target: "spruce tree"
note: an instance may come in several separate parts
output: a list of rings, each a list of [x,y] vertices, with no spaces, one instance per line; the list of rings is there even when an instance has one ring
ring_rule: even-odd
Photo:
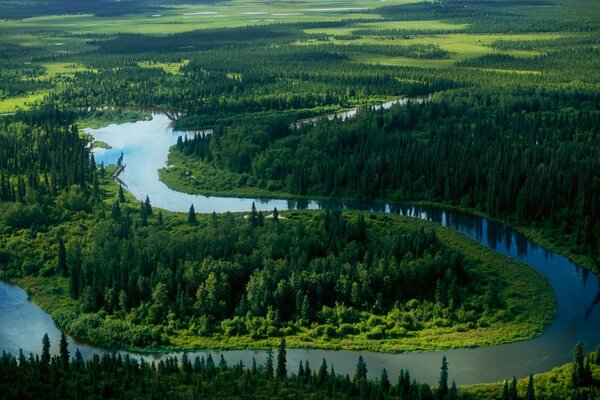
[[[68,348],[68,342],[67,337],[64,332],[61,332],[61,336],[59,346],[59,352],[61,363],[63,370],[68,371],[69,369],[70,354]]]
[[[509,389],[508,382],[509,381],[505,380],[503,388],[502,400],[509,400],[510,398],[509,393]]]
[[[325,384],[327,380],[329,375],[328,370],[327,363],[325,358],[323,358],[321,366],[319,370],[318,376],[320,385],[324,385]]]
[[[43,335],[42,344],[42,348],[41,363],[43,368],[47,369],[48,366],[50,362],[51,357],[50,356],[50,340],[47,333]]]
[[[58,239],[58,272],[64,277],[68,276],[68,271],[67,258],[65,246],[64,241],[61,234]]]
[[[533,378],[533,374],[530,374],[529,377],[528,385],[526,391],[526,395],[525,399],[528,400],[535,400],[534,382]]]
[[[512,380],[509,391],[509,396],[510,400],[518,400],[517,381],[516,377],[514,375]]]
[[[273,354],[271,347],[267,352],[267,358],[265,366],[265,373],[268,378],[272,378],[274,373]]]
[[[188,223],[192,225],[194,225],[197,223],[196,214],[193,203],[190,207],[188,214]]]
[[[381,374],[380,383],[383,394],[388,394],[390,389],[390,383],[387,371],[384,367]]]
[[[356,369],[354,378],[354,382],[356,383],[362,379],[366,379],[367,374],[368,370],[367,369],[366,364],[363,359],[362,355],[360,356],[359,357],[358,362],[356,366]]]
[[[574,387],[581,387],[583,383],[584,377],[584,362],[583,345],[580,340],[576,345],[574,350],[572,366],[572,383]]]
[[[286,361],[287,357],[286,352],[286,342],[285,337],[282,337],[281,341],[278,348],[277,361],[277,367],[276,374],[278,378],[285,379],[287,376]]]
[[[126,201],[122,185],[119,185],[118,197],[118,201],[121,203],[125,203]]]
[[[444,400],[444,399],[448,393],[448,365],[447,360],[445,356],[443,356],[439,383],[437,393],[437,398],[440,400]]]

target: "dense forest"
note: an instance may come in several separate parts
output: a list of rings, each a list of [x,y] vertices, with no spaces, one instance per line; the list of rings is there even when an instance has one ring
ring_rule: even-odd
[[[247,366],[241,362],[229,366],[222,355],[218,362],[211,355],[191,359],[184,353],[180,360],[175,357],[151,363],[119,354],[95,354],[86,362],[78,349],[73,356],[69,350],[67,337],[63,334],[56,355],[51,355],[49,338],[44,335],[41,355],[26,355],[21,352],[17,357],[4,353],[0,359],[0,399],[36,399],[42,397],[49,399],[78,399],[82,398],[123,399],[199,399],[203,398],[220,399],[348,399],[381,400],[385,399],[416,400],[498,399],[517,400],[553,399],[557,398],[594,399],[599,395],[600,351],[585,356],[579,343],[576,347],[572,364],[551,373],[550,383],[546,384],[547,376],[541,377],[545,385],[541,385],[531,376],[518,382],[516,378],[494,386],[458,389],[455,382],[449,383],[449,366],[446,357],[442,357],[439,384],[434,387],[411,380],[410,371],[400,370],[396,383],[391,381],[385,368],[377,379],[368,378],[368,366],[359,355],[354,376],[336,374],[335,367],[323,359],[321,366],[311,366],[308,361],[300,363],[298,371],[288,370],[286,345],[284,338],[275,352],[269,351],[265,365],[257,365],[256,361]]]
[[[394,216],[334,210],[249,212],[206,215],[173,213],[154,208],[149,197],[140,202],[114,181],[115,166],[97,165],[92,154],[93,140],[79,128],[149,118],[151,110],[167,112],[175,129],[199,132],[180,137],[159,177],[169,186],[185,192],[251,196],[420,202],[489,216],[522,230],[527,237],[598,272],[600,252],[600,8],[586,0],[450,0],[348,9],[337,7],[288,13],[292,2],[281,2],[284,14],[267,1],[246,12],[247,1],[227,1],[237,15],[208,21],[221,12],[194,7],[215,1],[7,0],[0,5],[0,279],[17,284],[69,334],[101,346],[133,349],[268,348],[282,342],[264,365],[228,365],[223,358],[169,359],[154,363],[110,353],[84,360],[80,353],[69,354],[65,335],[55,356],[45,336],[40,356],[2,354],[0,361],[0,398],[188,398],[507,399],[599,398],[600,350],[584,356],[582,345],[575,347],[573,363],[529,379],[458,389],[448,382],[448,363],[443,358],[439,387],[416,383],[405,370],[394,383],[386,373],[367,379],[367,366],[359,357],[354,377],[337,375],[325,359],[319,369],[304,362],[296,372],[286,368],[285,346],[384,351],[428,350],[490,345],[528,339],[540,334],[552,319],[555,306],[549,282],[532,269],[487,250],[446,228]],[[358,107],[356,117],[310,119]],[[408,95],[415,100],[391,107],[371,107]]]
[[[600,168],[600,129],[599,97],[597,92],[565,90],[558,91],[488,90],[484,93],[462,90],[443,94],[433,101],[396,107],[390,110],[365,110],[352,120],[323,120],[315,125],[308,124],[295,129],[284,127],[277,120],[272,126],[218,127],[213,133],[179,141],[176,150],[187,156],[194,156],[216,167],[238,174],[237,183],[310,196],[350,197],[362,199],[385,198],[396,200],[425,200],[482,210],[493,216],[510,216],[520,223],[536,222],[548,225],[566,235],[571,235],[578,252],[600,255],[600,181],[596,173]]]

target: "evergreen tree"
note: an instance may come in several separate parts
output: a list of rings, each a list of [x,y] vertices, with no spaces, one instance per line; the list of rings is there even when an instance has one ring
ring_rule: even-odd
[[[68,342],[67,337],[64,332],[61,332],[61,336],[59,344],[59,354],[63,370],[67,371],[69,370],[70,354],[68,348]]]
[[[528,387],[527,385],[525,400],[535,400],[534,382],[533,378],[533,374],[530,374],[529,376]]]
[[[444,400],[448,392],[448,365],[447,361],[446,356],[443,356],[439,383],[437,393],[437,398],[440,400]]]
[[[387,371],[384,367],[381,374],[380,383],[383,394],[388,394],[390,389],[390,383]]]
[[[273,221],[277,223],[278,221],[279,223],[279,213],[276,207],[275,206],[273,213]]]
[[[320,368],[318,373],[319,383],[320,385],[324,385],[327,381],[329,374],[328,375],[328,370],[327,363],[325,358],[324,357]]]
[[[363,359],[362,355],[360,355],[357,363],[356,368],[354,379],[355,384],[356,383],[363,379],[367,380],[366,379],[368,370],[366,364]]]
[[[141,226],[145,227],[148,223],[147,222],[148,216],[144,202],[141,202],[140,207],[140,214]]]
[[[68,272],[67,257],[64,241],[62,237],[62,235],[60,235],[58,239],[58,272],[64,277],[68,276]]]
[[[188,214],[188,223],[192,225],[194,225],[197,223],[196,214],[193,203],[190,207]]]
[[[79,370],[83,367],[84,363],[83,357],[79,349],[77,349],[74,358],[74,368],[78,369]]]
[[[118,201],[121,203],[125,203],[126,201],[122,185],[119,185],[118,197]]]
[[[284,379],[287,377],[286,360],[286,342],[285,337],[282,337],[281,341],[278,348],[277,361],[277,367],[276,374],[278,378]]]
[[[505,380],[503,388],[502,400],[510,400],[509,389],[508,381],[506,380]]]
[[[42,350],[41,361],[42,365],[46,368],[47,368],[50,362],[51,357],[50,354],[50,340],[47,333],[43,335],[42,344]]]
[[[271,347],[267,352],[267,359],[265,365],[265,373],[268,378],[272,378],[274,373],[273,353]]]
[[[572,369],[572,383],[574,387],[581,387],[584,382],[584,360],[583,345],[581,341],[578,341],[575,347],[573,356]]]
[[[116,201],[114,202],[113,202],[111,214],[113,220],[118,220],[122,215],[121,210],[119,204],[120,203]]]
[[[454,382],[453,380],[451,387],[447,396],[447,400],[458,400],[459,397],[458,392],[458,391],[455,380]]]
[[[510,400],[517,400],[519,399],[518,395],[517,384],[517,380],[515,376],[513,376],[513,379],[512,379],[509,391],[509,396]]]
[[[145,214],[148,216],[152,216],[153,214],[153,210],[150,201],[149,196],[147,195],[144,202],[144,206]]]

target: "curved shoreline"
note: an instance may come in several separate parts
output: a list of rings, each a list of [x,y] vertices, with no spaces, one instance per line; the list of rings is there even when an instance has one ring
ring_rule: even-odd
[[[269,211],[276,207],[280,209],[313,209],[332,207],[396,214],[428,220],[454,229],[499,253],[524,262],[545,276],[550,282],[556,297],[556,316],[542,334],[535,339],[494,346],[423,352],[410,352],[397,354],[349,351],[302,349],[290,349],[288,353],[290,369],[296,368],[300,360],[308,360],[317,366],[324,356],[341,373],[351,373],[359,354],[363,355],[372,376],[377,376],[383,368],[396,374],[400,368],[408,369],[419,381],[435,383],[439,377],[437,372],[441,356],[445,353],[451,365],[451,379],[455,379],[461,384],[467,384],[497,381],[514,375],[521,376],[545,371],[570,361],[574,343],[580,339],[589,347],[595,347],[600,340],[600,312],[598,302],[600,282],[597,276],[586,274],[575,264],[564,257],[536,245],[506,225],[474,215],[433,207],[384,203],[341,201],[309,201],[304,199],[272,200],[245,198],[225,198],[189,195],[171,190],[158,180],[158,169],[164,165],[168,149],[182,132],[173,132],[167,117],[157,114],[153,121],[123,124],[91,131],[112,138],[107,141],[115,150],[98,150],[97,160],[108,161],[125,151],[129,167],[120,175],[123,182],[128,184],[130,193],[140,201],[149,195],[154,207],[186,213],[191,202],[199,212],[249,211],[254,199],[257,210]],[[221,352],[227,360],[235,363],[242,359],[248,366],[254,356],[259,363],[266,358],[265,352],[256,350],[232,350]],[[51,318],[44,313],[48,328],[58,332]],[[98,351],[95,347],[85,346],[82,352],[88,355]],[[156,359],[173,354],[167,353],[156,354]],[[194,354],[207,355],[206,350]]]

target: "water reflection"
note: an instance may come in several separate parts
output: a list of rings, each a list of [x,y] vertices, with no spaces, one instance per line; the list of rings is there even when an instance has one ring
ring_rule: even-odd
[[[545,276],[549,281],[555,293],[557,304],[557,315],[541,337],[532,340],[492,347],[431,352],[392,354],[366,352],[293,349],[288,352],[288,366],[290,371],[296,370],[301,360],[309,360],[312,365],[320,365],[324,356],[338,373],[352,375],[359,354],[363,354],[371,377],[378,377],[384,367],[389,371],[391,379],[395,379],[400,369],[409,369],[413,378],[432,384],[437,382],[441,357],[445,353],[450,363],[450,378],[461,384],[496,381],[514,376],[522,377],[532,373],[542,372],[570,361],[573,347],[579,339],[587,350],[593,350],[600,342],[600,282],[598,278],[560,255],[556,255],[530,242],[522,235],[503,225],[481,218],[452,211],[398,204],[323,200],[323,201],[226,198],[190,195],[173,191],[159,181],[157,171],[165,165],[168,150],[181,134],[172,131],[167,117],[157,114],[153,121],[117,125],[97,130],[87,130],[97,139],[112,145],[112,150],[97,150],[96,160],[107,164],[116,162],[122,151],[127,165],[122,177],[135,197],[142,201],[148,194],[155,207],[186,213],[192,203],[198,212],[249,211],[253,202],[258,210],[315,209],[319,208],[365,210],[403,215],[435,222],[452,228],[503,254],[524,262]],[[52,341],[53,350],[57,350],[60,333],[49,316],[27,300],[26,294],[22,290],[0,282],[0,348],[16,355],[20,347],[27,353],[40,351],[42,333],[48,332]],[[223,354],[228,363],[233,364],[241,360],[248,366],[255,357],[258,363],[264,362],[266,355],[263,351],[236,350],[212,353]],[[76,344],[71,347],[79,347],[87,358],[99,349],[83,344]],[[189,353],[189,357],[208,356],[207,351]],[[156,360],[165,357],[163,353],[143,356]],[[128,353],[139,359],[140,354]]]

